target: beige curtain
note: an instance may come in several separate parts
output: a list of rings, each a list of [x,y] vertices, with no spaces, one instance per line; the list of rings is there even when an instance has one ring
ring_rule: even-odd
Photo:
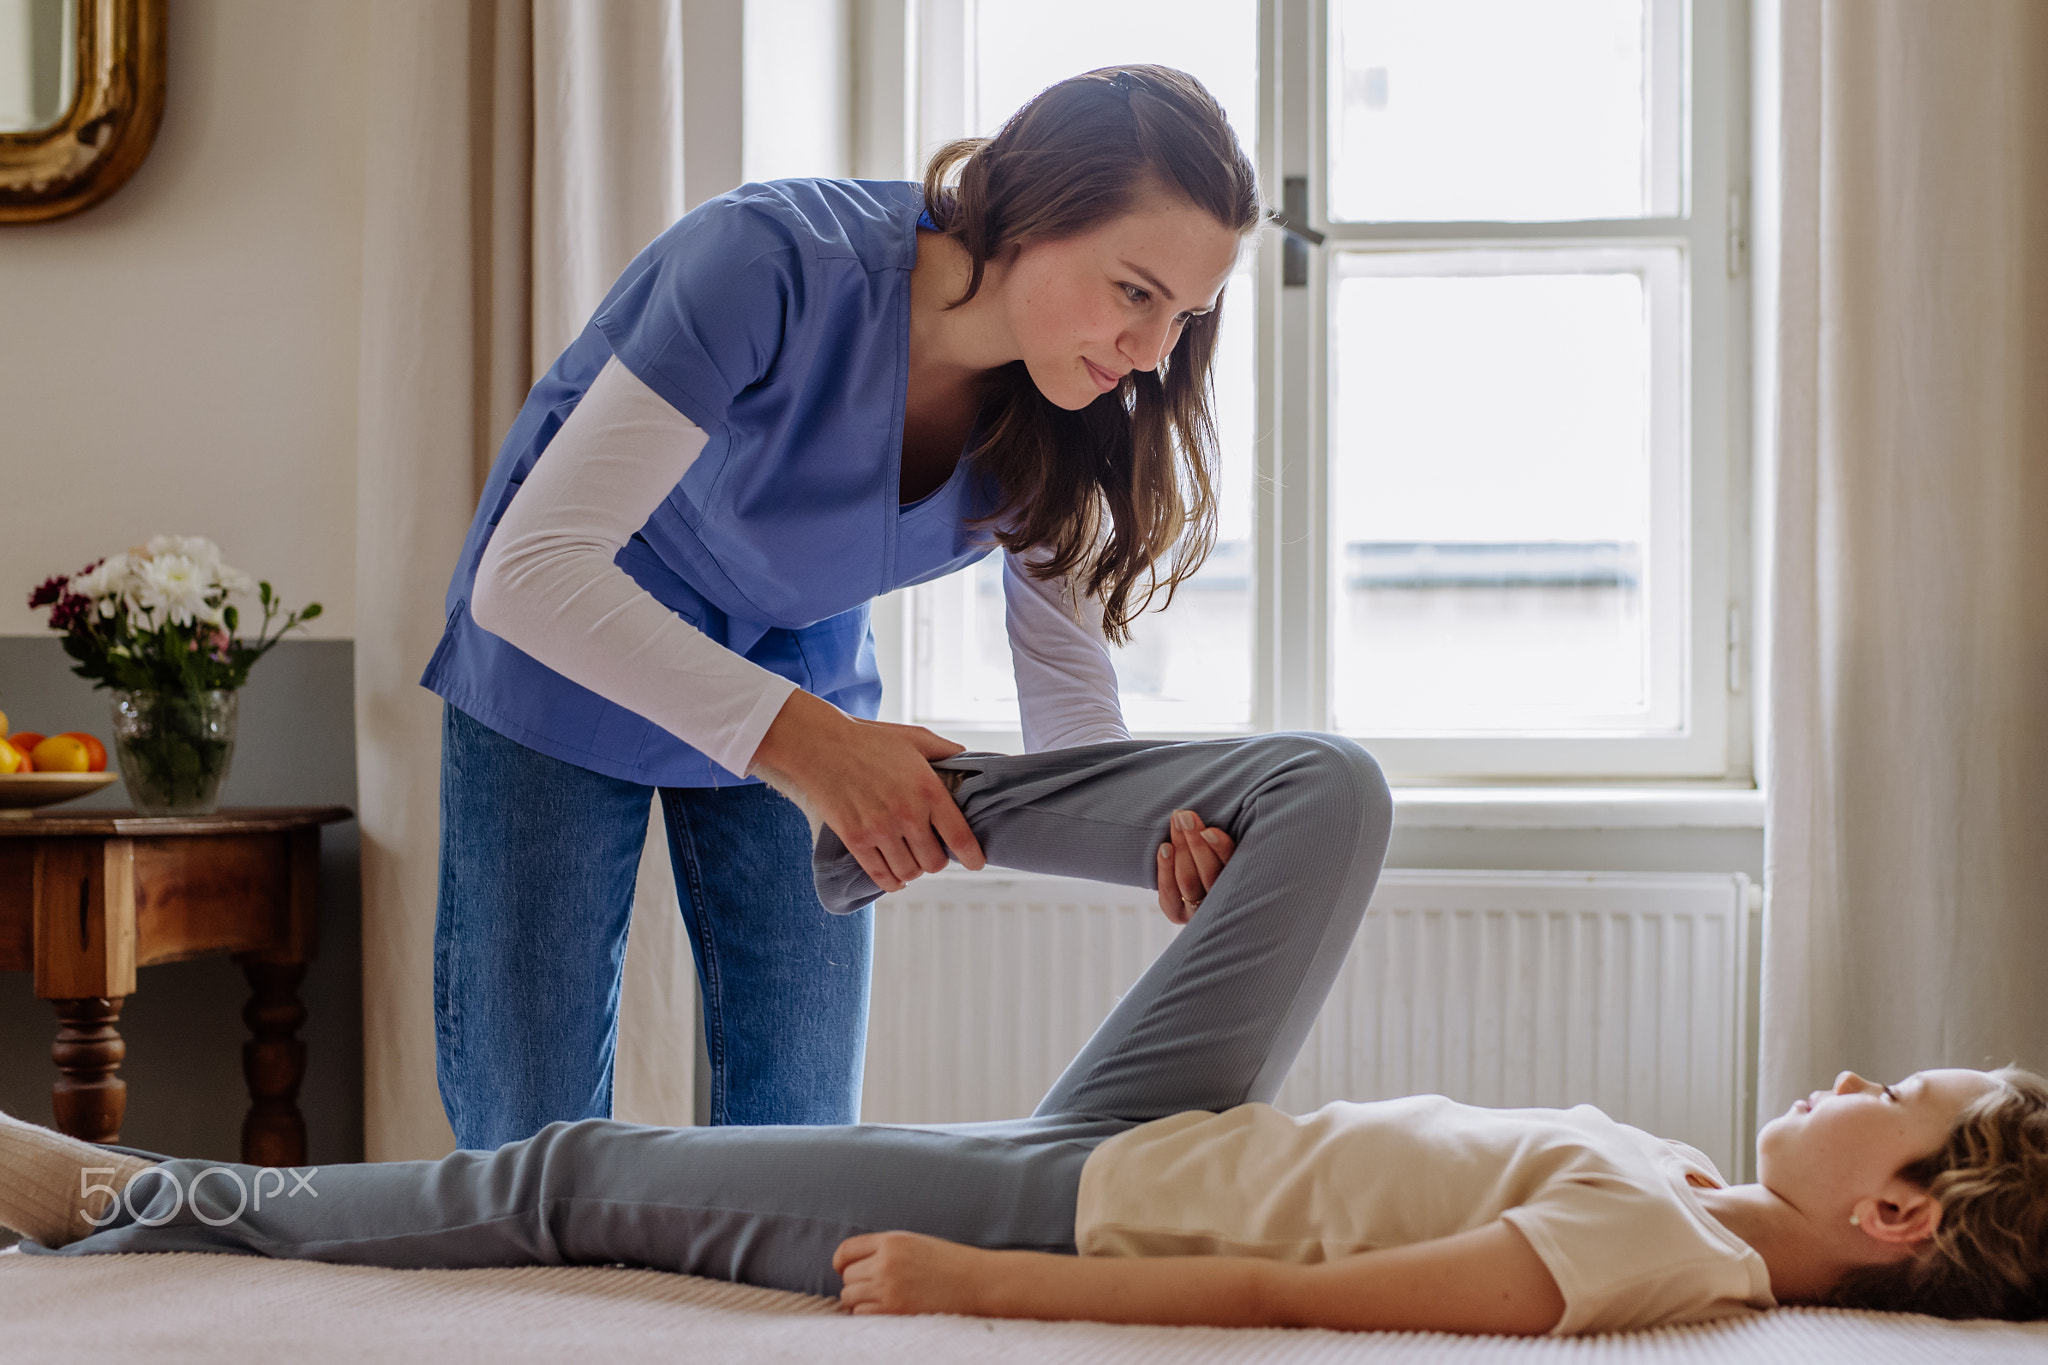
[[[432,952],[437,866],[440,702],[416,682],[443,628],[442,596],[495,451],[539,369],[548,365],[634,251],[681,212],[681,25],[675,0],[436,0],[376,0],[370,22],[364,281],[359,405],[356,694],[359,812],[362,831],[366,1150],[372,1161],[438,1156],[453,1146],[435,1081]],[[642,863],[623,1001],[614,1113],[637,1122],[690,1122],[694,986],[662,840],[654,838]]]
[[[1782,11],[1782,209],[1768,835],[1760,1112],[1766,1118],[1846,1067],[1886,1080],[1929,1065],[2048,1064],[2048,405],[2048,5],[2031,0],[1784,0]]]
[[[533,93],[531,370],[537,378],[577,334],[618,275],[645,244],[683,214],[683,18],[681,0],[533,0]],[[615,1066],[613,1116],[626,1121],[680,1126],[692,1123],[696,1001],[694,964],[683,928],[657,802],[650,811],[650,836],[640,869],[625,971]]]

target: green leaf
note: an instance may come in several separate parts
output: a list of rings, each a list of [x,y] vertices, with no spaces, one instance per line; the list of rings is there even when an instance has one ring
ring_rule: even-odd
[[[309,605],[301,614],[300,621],[309,621],[321,615],[322,611],[321,604],[316,602]]]
[[[226,629],[232,634],[239,626],[239,614],[236,607],[229,605],[224,609],[223,616]]]

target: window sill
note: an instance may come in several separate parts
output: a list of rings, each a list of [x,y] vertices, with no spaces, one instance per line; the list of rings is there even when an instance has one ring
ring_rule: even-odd
[[[1755,789],[1709,789],[1596,787],[1410,787],[1394,788],[1395,827],[1410,829],[1762,829],[1766,798]]]

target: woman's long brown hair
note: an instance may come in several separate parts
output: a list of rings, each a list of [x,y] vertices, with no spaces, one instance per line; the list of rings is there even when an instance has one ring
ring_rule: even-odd
[[[991,373],[974,459],[1000,489],[1000,507],[986,519],[1006,550],[1044,550],[1034,573],[1069,577],[1101,602],[1105,634],[1115,644],[1128,642],[1131,623],[1163,586],[1168,598],[1206,559],[1215,541],[1217,444],[1210,372],[1221,321],[1221,296],[1214,310],[1192,318],[1155,372],[1131,371],[1116,388],[1079,411],[1064,410],[1041,395],[1020,360]],[[1191,75],[1166,67],[1147,65],[1093,71],[1050,86],[1012,116],[994,138],[955,140],[932,156],[923,183],[927,210],[937,227],[969,251],[973,270],[959,306],[979,292],[986,262],[1013,243],[1068,238],[1123,214],[1150,186],[1177,194],[1242,236],[1256,230],[1262,218],[1255,173],[1213,97]],[[1173,560],[1162,580],[1156,566],[1171,551]]]

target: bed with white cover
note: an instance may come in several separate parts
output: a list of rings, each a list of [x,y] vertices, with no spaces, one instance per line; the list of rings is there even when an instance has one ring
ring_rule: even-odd
[[[1318,1365],[1450,1362],[1454,1365],[1575,1365],[1579,1362],[1790,1363],[1794,1365],[1926,1365],[1933,1362],[2048,1362],[2048,1324],[1952,1323],[1907,1315],[1788,1309],[1702,1326],[1612,1337],[1553,1340],[1238,1329],[1131,1327],[937,1317],[853,1319],[829,1300],[652,1271],[597,1267],[406,1270],[191,1253],[50,1258],[0,1251],[0,1359],[15,1361],[97,1359],[223,1365],[381,1361],[442,1365],[484,1362],[677,1361],[689,1365],[862,1364],[1085,1365]]]

